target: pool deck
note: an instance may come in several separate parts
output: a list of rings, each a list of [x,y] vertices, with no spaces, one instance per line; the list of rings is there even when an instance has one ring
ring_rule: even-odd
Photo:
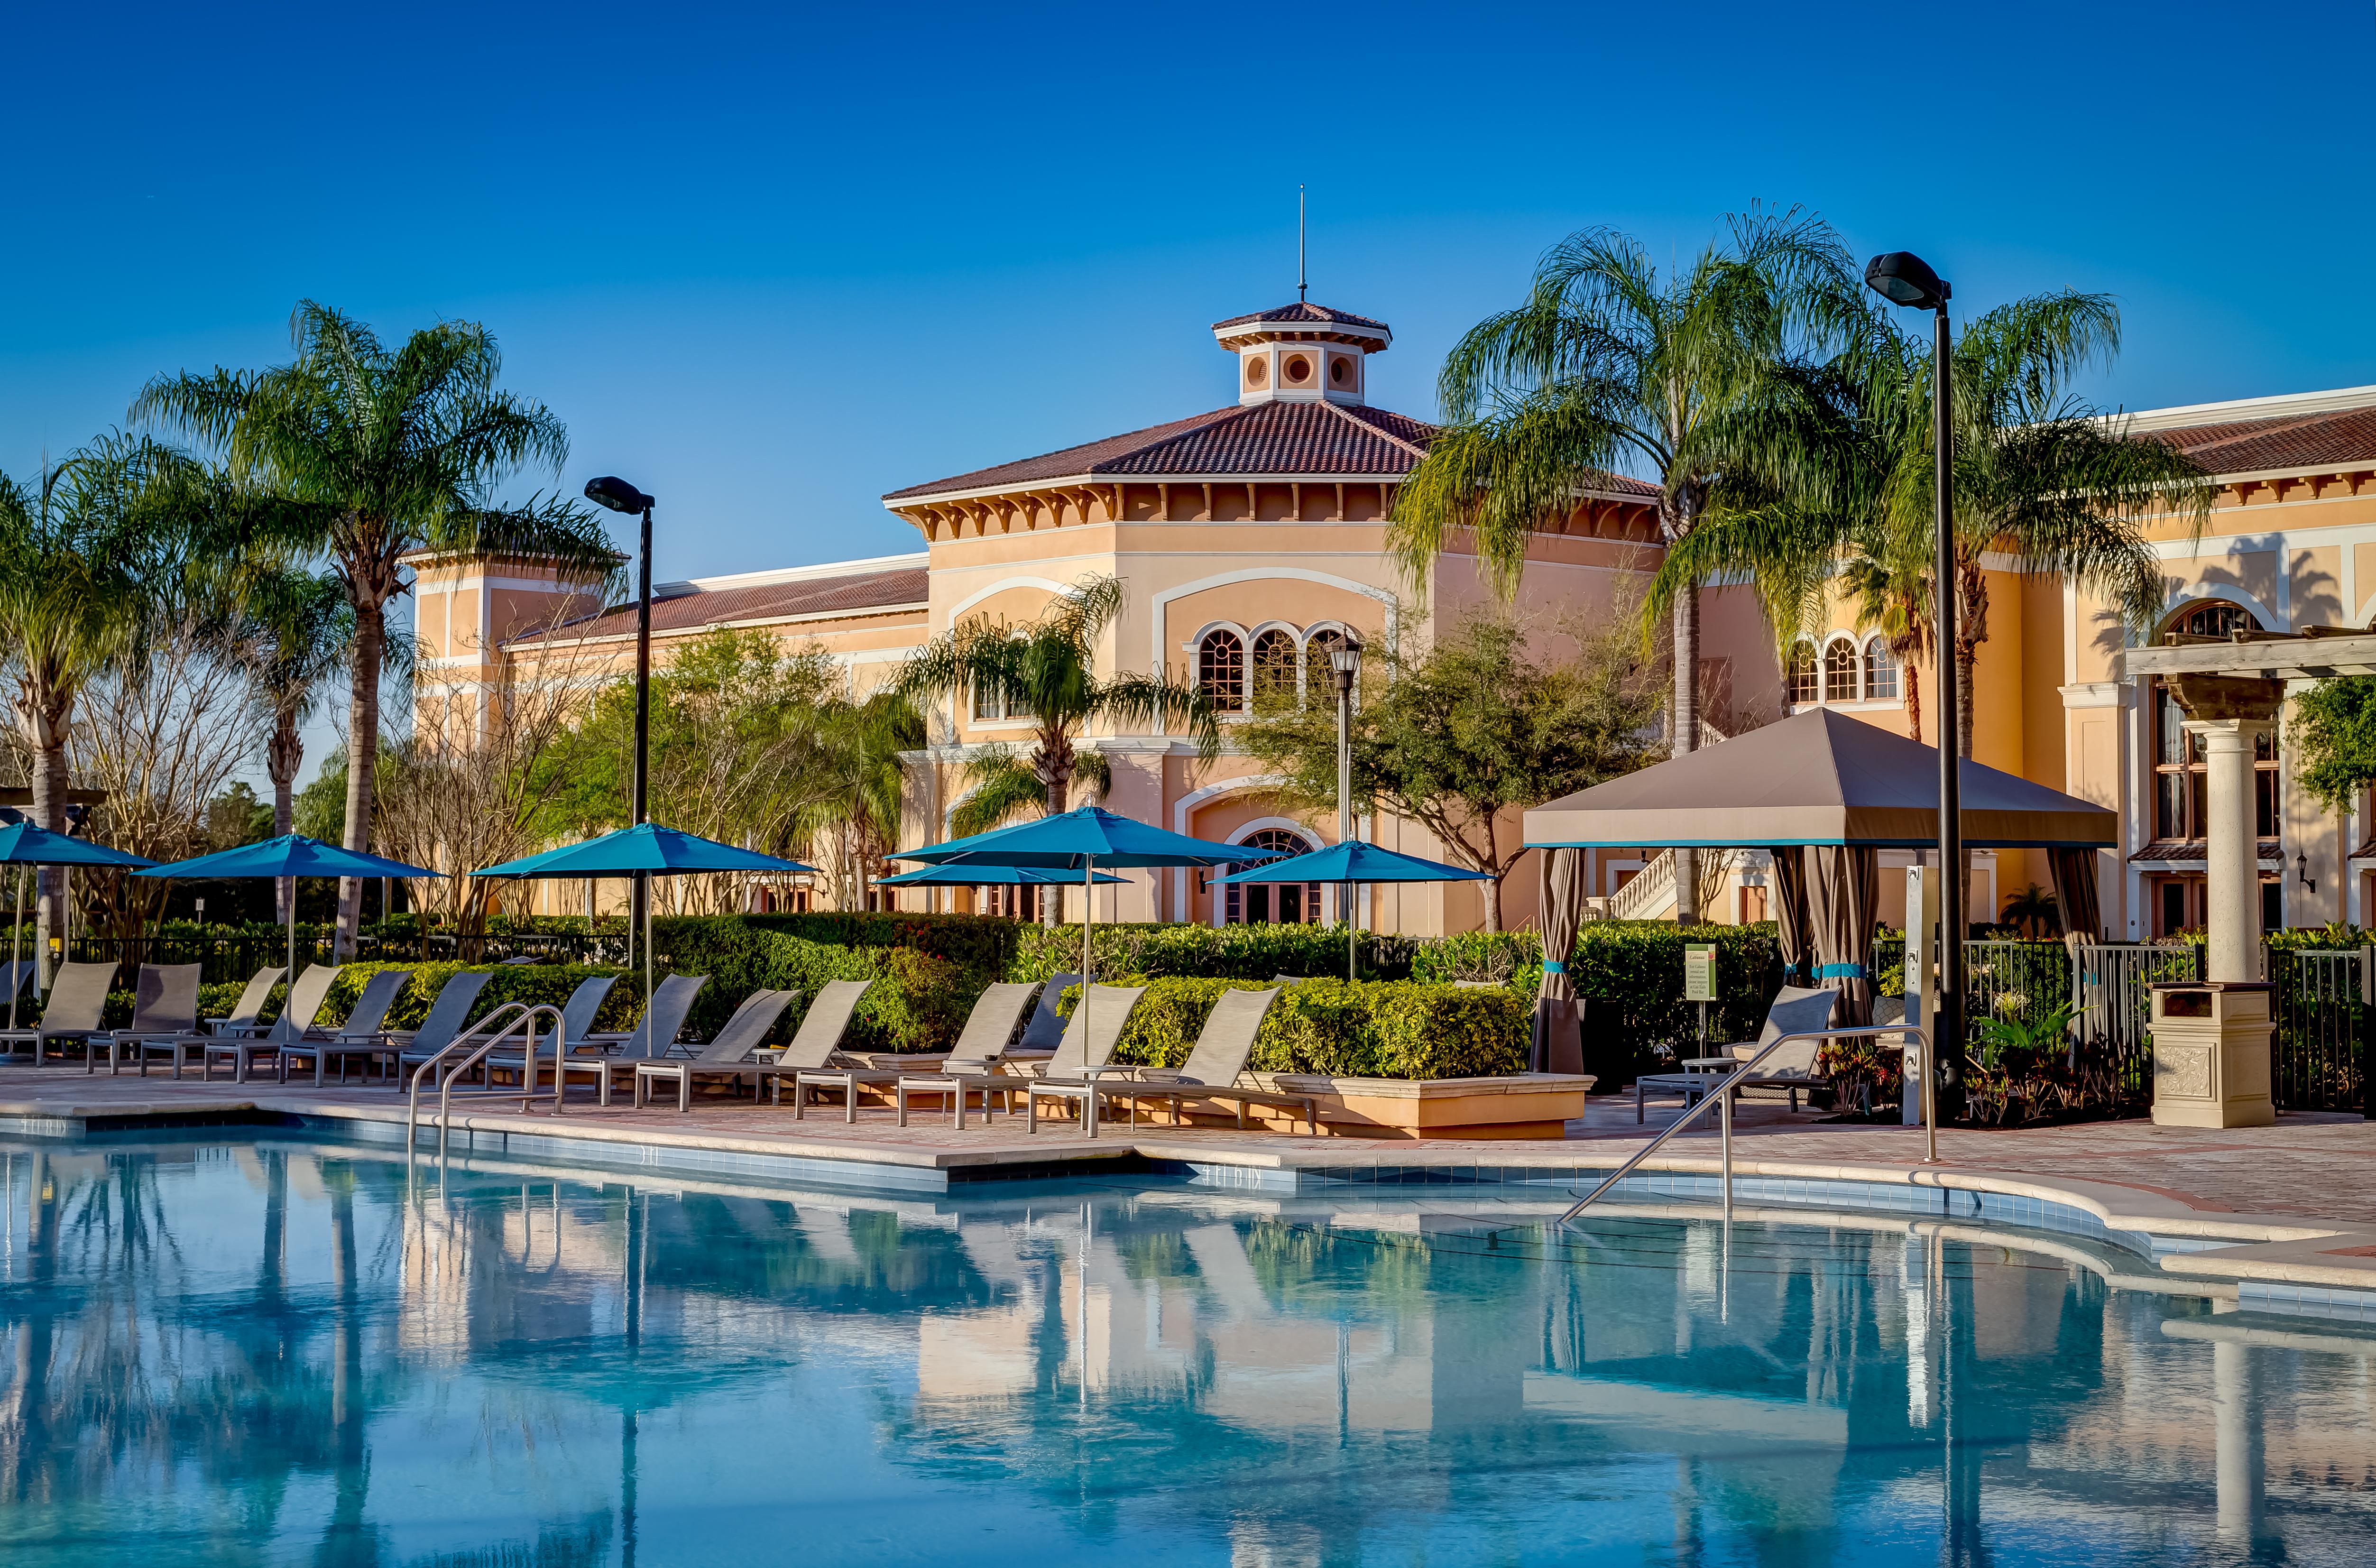
[[[2203,1279],[2247,1280],[2246,1291],[2310,1293],[2310,1309],[2376,1322],[2376,1124],[2354,1116],[2288,1114],[2275,1127],[2225,1131],[2157,1127],[2145,1120],[2022,1130],[1944,1130],[1938,1166],[1924,1166],[1919,1129],[1831,1123],[1775,1102],[1750,1101],[1736,1118],[1736,1175],[1761,1182],[1760,1193],[1817,1203],[1844,1188],[1949,1191],[2087,1220],[2158,1253],[2162,1268]],[[908,1128],[870,1100],[850,1123],[838,1108],[812,1108],[806,1119],[748,1099],[698,1099],[688,1114],[669,1106],[600,1108],[580,1092],[561,1116],[490,1099],[456,1108],[451,1135],[458,1145],[616,1166],[673,1167],[927,1191],[980,1178],[1093,1174],[1098,1169],[1189,1168],[1204,1180],[1254,1188],[1348,1182],[1444,1183],[1447,1208],[1504,1182],[1576,1182],[1639,1149],[1681,1107],[1652,1105],[1647,1126],[1636,1126],[1630,1096],[1598,1102],[1558,1140],[1314,1138],[1210,1125],[1110,1124],[1091,1141],[1072,1122],[1044,1123],[1035,1137],[1014,1117],[956,1130],[941,1111],[913,1111]],[[333,1086],[85,1074],[78,1065],[0,1065],[0,1129],[34,1134],[282,1120],[402,1146],[405,1099],[386,1087]],[[1720,1169],[1714,1132],[1685,1134],[1644,1167],[1674,1175],[1676,1195],[1708,1195],[1707,1174]]]

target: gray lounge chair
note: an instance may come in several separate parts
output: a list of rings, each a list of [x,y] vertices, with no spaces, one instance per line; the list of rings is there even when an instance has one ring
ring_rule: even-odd
[[[1091,1101],[1087,1091],[1104,1073],[1130,1073],[1129,1066],[1109,1066],[1111,1057],[1146,989],[1093,985],[1072,1016],[1055,1055],[1045,1063],[1037,1075],[1004,1080],[991,1086],[1006,1093],[1010,1114],[1014,1093],[1025,1094],[1028,1123],[1036,1129],[1035,1093],[1058,1099],[1079,1099],[1085,1113]]]
[[[610,1105],[614,1074],[620,1067],[631,1067],[635,1062],[664,1059],[675,1046],[695,1001],[707,982],[708,976],[670,975],[659,981],[636,1028],[624,1036],[599,1035],[586,1037],[596,1050],[578,1051],[576,1037],[567,1035],[564,1010],[564,1036],[569,1047],[561,1057],[562,1092],[571,1076],[591,1076],[596,1082],[599,1105]],[[491,1056],[486,1065],[514,1072],[525,1072],[525,1064],[520,1055],[507,1055],[500,1059]]]
[[[1793,1112],[1798,1109],[1798,1095],[1816,1089],[1829,1087],[1829,1079],[1816,1069],[1824,1040],[1803,1039],[1783,1046],[1764,1060],[1753,1075],[1741,1075],[1738,1068],[1764,1046],[1788,1035],[1827,1029],[1840,993],[1828,988],[1785,987],[1778,991],[1756,1041],[1730,1044],[1719,1057],[1692,1059],[1688,1064],[1711,1068],[1724,1075],[1736,1095],[1748,1087],[1785,1091]]]
[[[196,1030],[202,964],[169,966],[141,965],[137,972],[135,1013],[130,1026],[106,1037],[111,1075],[117,1074],[121,1054],[128,1049],[145,1076],[150,1049],[160,1048],[171,1052],[177,1079]],[[98,1036],[92,1039],[94,1059]]]
[[[576,987],[562,1007],[564,1038],[571,1051],[601,1039],[593,1032],[593,1024],[621,976],[598,976],[588,977]],[[627,1037],[622,1034],[618,1039],[623,1042]]]
[[[1130,1100],[1134,1123],[1137,1099],[1160,1098],[1168,1100],[1175,1123],[1181,1119],[1182,1101],[1220,1100],[1235,1104],[1238,1126],[1246,1127],[1246,1109],[1251,1103],[1301,1107],[1311,1134],[1318,1134],[1315,1096],[1238,1087],[1262,1023],[1281,991],[1277,988],[1262,992],[1230,990],[1223,992],[1206,1020],[1187,1062],[1179,1069],[1146,1068],[1135,1081],[1106,1086],[1100,1092]],[[1090,1115],[1088,1131],[1094,1136],[1096,1118]]]
[[[341,1063],[340,1083],[346,1080],[346,1060],[355,1055],[384,1059],[392,1050],[382,1028],[392,1004],[411,984],[413,970],[388,968],[372,973],[346,1019],[333,1029],[310,1028],[296,1038],[282,1042],[276,1066],[279,1081],[286,1083],[292,1060],[312,1060],[315,1087],[322,1087],[327,1063],[334,1058]]]
[[[874,981],[836,980],[823,986],[803,1016],[792,1041],[765,1065],[763,1074],[779,1102],[781,1080],[789,1076],[794,1085],[794,1119],[803,1120],[812,1088],[838,1087],[845,1094],[846,1122],[856,1122],[856,1093],[860,1084],[884,1082],[882,1072],[836,1060],[857,1005]]]
[[[727,1076],[736,1087],[743,1076],[754,1076],[749,1069],[749,1058],[799,993],[791,990],[765,990],[754,992],[701,1051],[688,1059],[636,1062],[632,1105],[638,1109],[647,1104],[653,1083],[671,1078],[677,1085],[680,1113],[690,1112],[690,1090],[695,1076]]]
[[[87,1061],[92,1037],[101,1035],[101,1021],[109,991],[120,965],[113,963],[67,963],[63,964],[55,974],[40,1025],[11,1030],[0,1030],[0,1036],[12,1049],[21,1042],[30,1045],[34,1065],[42,1065],[51,1041],[60,1042],[63,1060],[65,1041],[78,1039],[85,1043]]]
[[[267,1032],[267,1028],[259,1021],[261,1011],[268,1002],[271,992],[287,974],[286,967],[273,966],[259,970],[247,983],[229,1016],[204,1020],[207,1030],[217,1037],[254,1037]]]
[[[10,993],[23,993],[38,970],[38,961],[31,959],[0,960],[0,1006],[4,1006]]]
[[[1010,1051],[1011,1055],[1024,1055],[1042,1051],[1054,1051],[1061,1044],[1066,1028],[1066,1018],[1060,1009],[1061,999],[1067,990],[1081,983],[1082,976],[1075,972],[1062,972],[1050,977],[1041,987],[1038,1002],[1021,1035]]]
[[[910,1095],[921,1094],[950,1103],[956,1127],[964,1128],[968,1096],[980,1091],[985,1122],[989,1119],[999,1065],[1017,1036],[1026,1008],[1040,987],[1038,982],[992,984],[979,997],[958,1039],[936,1073],[898,1072],[894,1076],[898,1125],[906,1126]]]
[[[386,1054],[392,1065],[391,1075],[400,1093],[405,1087],[403,1069],[432,1060],[452,1044],[463,1029],[479,997],[494,977],[489,970],[461,970],[450,976],[434,999],[419,1029],[408,1031],[386,1031]]]
[[[284,1043],[296,1043],[312,1028],[342,966],[315,964],[309,966],[292,985],[279,1017],[266,1034],[254,1038],[207,1038],[202,1053],[202,1076],[210,1080],[215,1061],[228,1058],[233,1069],[233,1081],[244,1084],[258,1057],[276,1056]]]

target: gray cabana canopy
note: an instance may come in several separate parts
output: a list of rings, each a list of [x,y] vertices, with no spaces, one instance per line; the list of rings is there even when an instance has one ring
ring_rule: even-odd
[[[1527,847],[1754,848],[1801,846],[1922,848],[1937,843],[1938,756],[1935,749],[1830,709],[1818,708],[1527,811],[1523,821]],[[2117,813],[1967,759],[1959,765],[1965,843],[1971,848],[2105,847],[2119,843]]]

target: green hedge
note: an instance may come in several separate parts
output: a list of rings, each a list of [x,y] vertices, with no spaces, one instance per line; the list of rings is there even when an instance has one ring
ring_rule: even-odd
[[[489,973],[493,977],[475,999],[469,1019],[474,1021],[512,1002],[561,1006],[582,980],[597,976],[620,977],[597,1016],[596,1028],[608,1030],[628,1029],[641,1012],[641,976],[612,968],[570,965],[465,965],[455,962],[390,963],[357,962],[344,966],[329,990],[316,1022],[327,1027],[346,1020],[371,976],[384,969],[409,969],[414,978],[391,1004],[384,1026],[394,1030],[419,1028],[447,979],[465,970]],[[272,1016],[278,1016],[279,999],[284,988],[276,988]]]
[[[862,1000],[851,1022],[849,1049],[912,1052],[944,1050],[955,1042],[974,1001],[997,974],[973,973],[929,948],[963,945],[934,941],[876,946],[827,945],[776,928],[782,922],[815,917],[687,917],[655,921],[653,945],[662,968],[710,977],[687,1022],[694,1038],[709,1038],[753,991],[765,988],[796,990],[802,995],[778,1029],[791,1029],[825,982],[836,980],[879,980]],[[911,934],[888,928],[898,917],[888,917],[877,934]],[[930,917],[907,917],[905,922],[921,926]]]
[[[1250,1065],[1261,1071],[1420,1079],[1503,1075],[1525,1070],[1529,1037],[1529,1006],[1512,991],[1405,982],[1355,982],[1319,979],[1288,988],[1272,1007],[1258,1034]],[[1184,1063],[1212,1007],[1225,990],[1266,988],[1230,980],[1137,977],[1121,982],[1147,988],[1116,1047],[1115,1061],[1175,1068]],[[1072,986],[1060,1004],[1068,1017],[1081,992]]]
[[[1120,923],[1092,927],[1091,948],[1099,974],[1267,980],[1278,974],[1310,978],[1343,977],[1348,955],[1345,927],[1313,924],[1236,924],[1218,928],[1203,924]],[[1080,969],[1081,927],[1016,927],[1006,921],[1017,933],[1014,957],[1001,977],[1012,980],[1037,980]],[[1355,942],[1357,972],[1365,980],[1396,980],[1410,978],[1415,939],[1361,932]]]

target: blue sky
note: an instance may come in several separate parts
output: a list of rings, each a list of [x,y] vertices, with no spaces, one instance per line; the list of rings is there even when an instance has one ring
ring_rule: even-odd
[[[12,8],[0,141],[10,219],[0,254],[0,468],[19,474],[121,420],[134,388],[158,370],[277,362],[297,298],[329,301],[394,334],[444,315],[485,321],[505,347],[507,385],[551,404],[575,440],[564,485],[615,470],[661,498],[660,578],[914,549],[882,491],[1220,405],[1232,383],[1207,324],[1292,297],[1296,185],[1311,186],[1313,298],[1389,320],[1397,342],[1373,367],[1372,399],[1424,417],[1442,351],[1475,318],[1515,299],[1538,253],[1571,229],[1610,223],[1683,255],[1749,202],[1805,203],[1839,225],[1857,252],[1915,248],[1954,280],[1964,308],[2066,284],[2119,296],[2128,348],[2094,396],[2136,408],[2375,382],[2365,80],[2376,40],[2369,0],[2295,0],[2285,6],[2019,2],[1958,8],[1712,1],[1695,6],[790,7],[446,5],[95,7],[33,2]],[[2333,298],[2305,271],[2336,257]]]

